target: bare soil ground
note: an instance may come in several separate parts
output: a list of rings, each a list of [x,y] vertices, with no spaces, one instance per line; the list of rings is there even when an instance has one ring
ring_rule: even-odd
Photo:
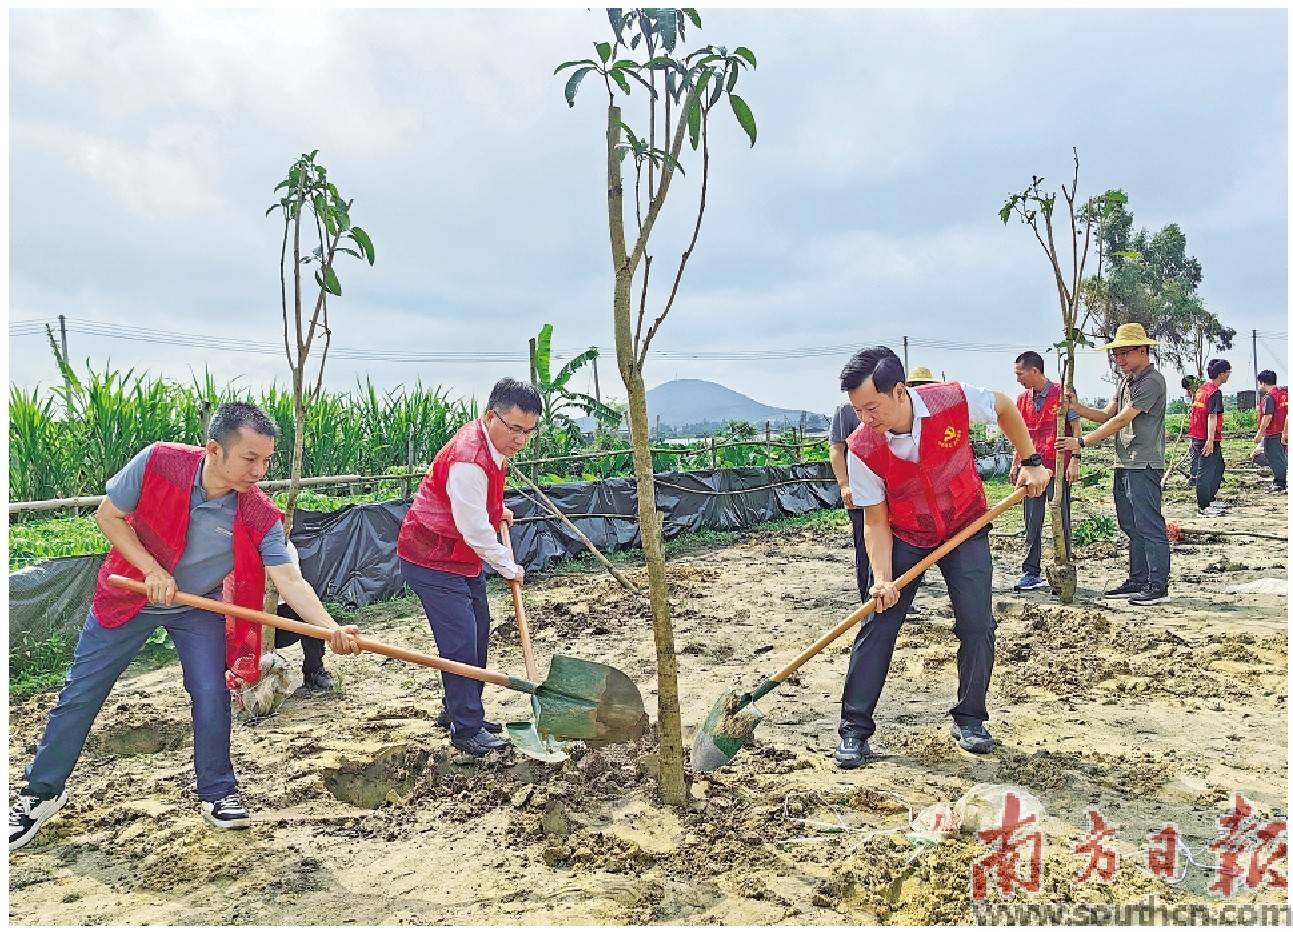
[[[687,811],[669,811],[653,801],[651,737],[638,746],[585,749],[560,766],[509,756],[479,764],[456,754],[433,722],[441,703],[437,675],[372,655],[328,660],[344,684],[335,696],[294,696],[276,717],[235,730],[232,752],[255,823],[248,832],[217,832],[202,822],[193,790],[188,708],[175,665],[123,679],[102,713],[70,786],[73,800],[36,841],[10,858],[10,921],[21,924],[292,924],[957,923],[973,921],[968,894],[970,864],[986,850],[970,835],[920,850],[903,837],[908,808],[954,800],[975,783],[1010,783],[1029,788],[1046,805],[1047,858],[1043,900],[1125,904],[1153,894],[1161,901],[1206,902],[1213,875],[1194,867],[1175,887],[1149,877],[1143,869],[1146,832],[1173,821],[1202,865],[1232,794],[1239,791],[1265,813],[1287,812],[1287,544],[1233,532],[1286,533],[1286,498],[1261,496],[1255,475],[1235,473],[1223,493],[1237,502],[1228,516],[1208,523],[1218,536],[1186,535],[1174,550],[1172,602],[1146,610],[1098,600],[1098,592],[1125,577],[1125,542],[1105,540],[1082,549],[1080,605],[1059,606],[1046,593],[1012,594],[1021,548],[1006,522],[996,531],[998,644],[990,708],[999,750],[982,758],[963,753],[951,743],[945,711],[954,702],[956,642],[942,578],[931,571],[901,637],[878,716],[877,761],[845,773],[829,761],[850,637],[846,637],[761,704],[768,715],[752,746],[721,772],[695,777]],[[808,527],[749,533],[733,544],[692,551],[671,563],[687,737],[726,687],[754,685],[856,605],[847,522],[824,519]],[[575,574],[541,579],[526,588],[540,661],[558,652],[611,663],[634,676],[653,710],[652,643],[646,611],[602,576]],[[1070,851],[1094,805],[1115,825],[1122,865],[1112,883],[1073,884],[1086,859]],[[425,619],[402,602],[366,613],[366,632],[390,642],[431,650]],[[55,696],[51,693],[10,708],[11,780],[29,758]],[[523,664],[502,590],[494,593],[495,668],[519,671]],[[525,697],[491,689],[486,710],[503,720],[529,716]],[[1202,527],[1178,478],[1166,511],[1183,528]],[[1262,891],[1250,900],[1284,900],[1283,891]]]

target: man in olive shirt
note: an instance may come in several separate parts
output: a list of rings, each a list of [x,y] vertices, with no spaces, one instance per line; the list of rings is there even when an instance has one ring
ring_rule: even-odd
[[[1102,426],[1084,436],[1061,438],[1057,444],[1073,453],[1113,436],[1115,448],[1114,494],[1118,524],[1129,540],[1129,578],[1103,594],[1109,599],[1125,599],[1136,605],[1152,605],[1167,601],[1170,555],[1166,526],[1162,513],[1162,477],[1165,466],[1165,444],[1164,425],[1167,397],[1166,380],[1150,361],[1149,347],[1159,343],[1148,338],[1142,324],[1130,323],[1119,327],[1114,341],[1105,346],[1124,378],[1115,397],[1103,411],[1084,405],[1071,394],[1069,403],[1084,417]]]

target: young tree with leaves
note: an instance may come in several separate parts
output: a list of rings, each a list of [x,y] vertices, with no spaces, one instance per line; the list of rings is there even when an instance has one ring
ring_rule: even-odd
[[[320,395],[331,336],[328,296],[340,297],[343,291],[333,263],[340,252],[374,264],[375,256],[372,240],[362,228],[351,225],[350,210],[353,200],[344,200],[335,184],[328,180],[326,167],[316,161],[317,149],[296,159],[286,177],[273,189],[281,193],[279,201],[266,209],[266,217],[278,210],[282,214],[283,232],[280,259],[280,297],[285,351],[292,374],[294,422],[293,448],[288,497],[284,517],[284,529],[289,535],[301,481],[306,411]],[[318,334],[322,334],[323,344],[313,389],[307,389],[307,364]],[[301,277],[311,265],[316,292],[312,310],[306,318],[306,288]],[[312,250],[303,255],[302,227],[305,223],[305,236],[318,242]]]
[[[701,28],[701,16],[693,9],[607,9],[612,38],[595,44],[596,57],[559,64],[555,72],[571,71],[565,82],[565,98],[572,108],[582,82],[591,75],[600,76],[606,95],[607,208],[611,259],[614,276],[613,315],[617,363],[627,394],[641,537],[647,566],[657,664],[660,743],[659,791],[663,803],[681,807],[686,798],[676,660],[660,514],[655,505],[644,370],[650,346],[674,305],[684,271],[696,245],[706,210],[710,167],[710,118],[724,99],[752,146],[757,139],[756,121],[747,103],[733,92],[743,72],[758,65],[753,51],[741,46],[731,50],[709,44],[684,55],[681,51],[688,27]],[[682,251],[667,298],[646,327],[653,255],[649,250],[653,231],[667,201],[675,173],[684,173],[680,161],[685,142],[699,155],[699,193],[690,241]],[[635,130],[625,118],[624,104],[634,90],[641,105]],[[632,208],[626,222],[625,161],[632,157]]]
[[[1060,187],[1067,211],[1067,234],[1057,246],[1054,218],[1056,194],[1042,189],[1044,178],[1034,175],[1026,188],[1010,195],[999,212],[1000,221],[1007,225],[1013,216],[1029,228],[1048,259],[1057,289],[1064,336],[1051,347],[1063,353],[1061,369],[1062,400],[1057,415],[1057,436],[1065,436],[1073,384],[1076,346],[1090,343],[1084,333],[1085,319],[1078,321],[1083,302],[1084,273],[1093,236],[1099,241],[1099,228],[1114,206],[1126,202],[1126,194],[1112,189],[1081,202],[1077,198],[1079,159],[1074,147],[1072,180]],[[1053,560],[1047,571],[1048,581],[1063,603],[1072,603],[1076,592],[1077,575],[1068,528],[1062,518],[1066,483],[1065,470],[1056,470],[1054,495],[1049,506],[1053,544]]]

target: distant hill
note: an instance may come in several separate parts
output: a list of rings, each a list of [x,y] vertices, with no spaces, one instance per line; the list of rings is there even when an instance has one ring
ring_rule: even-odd
[[[805,427],[812,431],[823,431],[829,429],[829,420],[821,414],[766,405],[718,383],[695,379],[676,379],[647,390],[647,402],[653,436],[657,428],[657,416],[666,436],[703,436],[717,431],[731,421],[748,421],[761,429],[766,422],[771,422],[774,430],[799,426],[802,413]],[[592,430],[591,419],[583,419],[589,422],[585,425],[581,420],[581,427]]]

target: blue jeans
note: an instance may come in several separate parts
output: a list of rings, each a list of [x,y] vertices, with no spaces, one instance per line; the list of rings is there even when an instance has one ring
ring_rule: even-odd
[[[1128,583],[1141,587],[1167,588],[1170,572],[1170,547],[1161,502],[1161,482],[1163,470],[1154,468],[1128,469],[1116,467],[1114,471],[1114,499],[1117,523],[1128,539],[1129,571]]]
[[[182,668],[184,685],[190,697],[193,724],[194,756],[198,796],[204,801],[216,801],[235,791],[237,785],[230,756],[231,698],[225,683],[225,657],[224,618],[209,612],[191,609],[170,616],[141,613],[119,628],[103,628],[90,612],[82,629],[64,687],[48,721],[34,758],[25,772],[29,793],[45,798],[60,795],[82,751],[93,721],[117,680],[159,625],[166,628],[175,644]]]
[[[472,578],[427,568],[400,559],[400,567],[404,579],[421,600],[441,657],[483,668],[487,665],[490,630],[490,617],[483,573]],[[482,700],[483,683],[454,674],[442,673],[445,705],[455,734],[474,736],[483,727],[484,715]]]

